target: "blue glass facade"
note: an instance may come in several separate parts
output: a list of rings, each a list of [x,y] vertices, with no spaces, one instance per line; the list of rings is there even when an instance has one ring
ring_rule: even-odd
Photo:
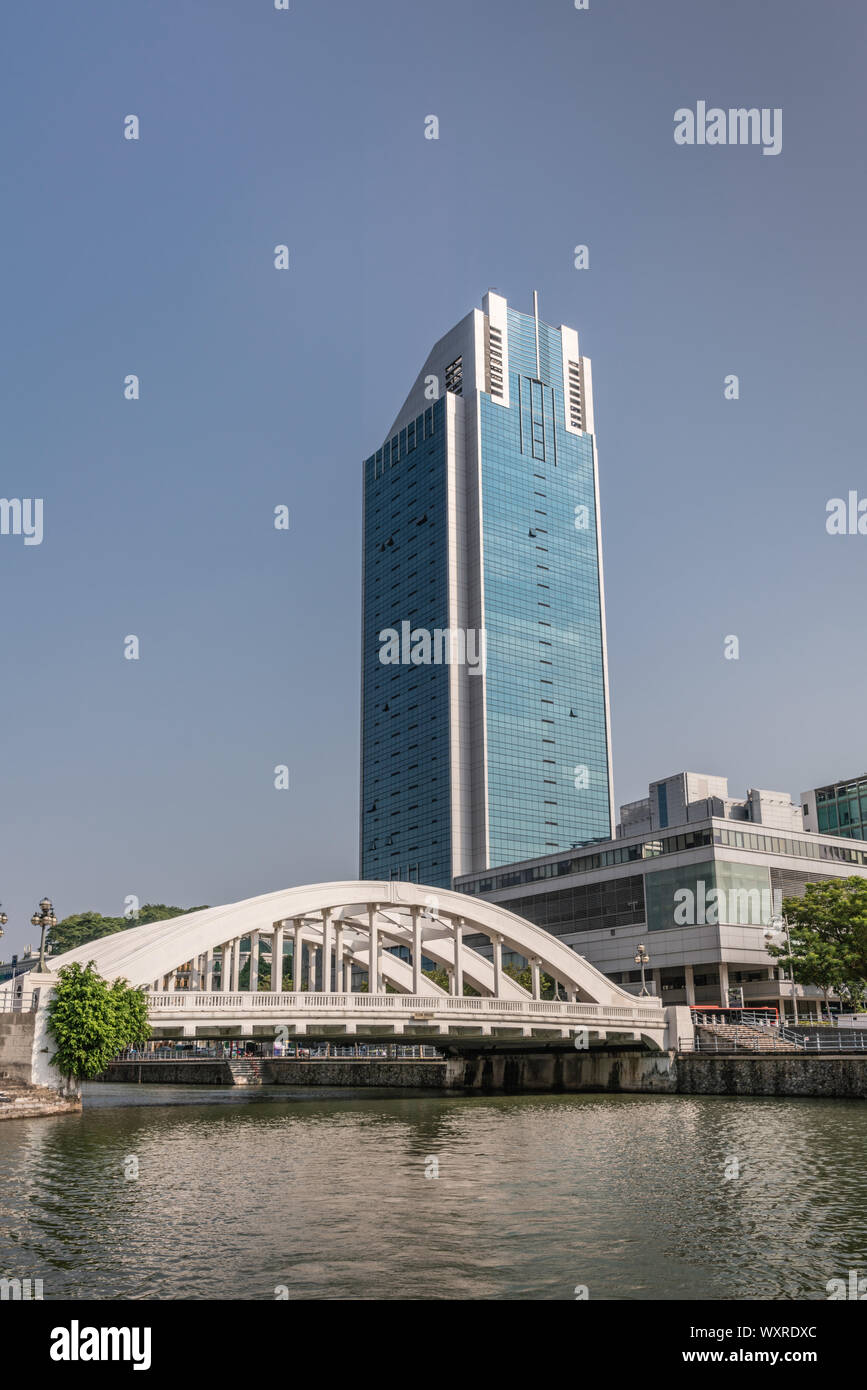
[[[513,862],[611,836],[609,770],[592,436],[566,431],[560,331],[539,324],[539,377],[536,372],[535,319],[509,310],[509,408],[481,395],[481,453],[485,626],[487,633],[487,745],[490,866]]]
[[[446,665],[384,664],[381,632],[410,623],[412,629],[445,629],[448,624],[446,503],[445,404],[441,398],[364,462],[364,592],[363,596],[361,874],[364,879],[403,879],[439,886],[451,886],[449,751],[449,670]]]
[[[362,741],[361,874],[364,879],[403,879],[450,887],[454,876],[607,839],[612,834],[603,614],[601,604],[592,409],[585,415],[585,363],[571,329],[566,337],[536,319],[513,311],[492,291],[483,314],[475,310],[435,345],[382,448],[365,460]],[[451,633],[465,642],[466,660],[415,655],[415,634]],[[486,660],[477,662],[483,626]],[[432,382],[439,398],[428,403]]]

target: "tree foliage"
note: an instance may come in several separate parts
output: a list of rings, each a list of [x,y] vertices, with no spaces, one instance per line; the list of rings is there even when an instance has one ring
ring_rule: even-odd
[[[532,992],[532,972],[529,964],[520,970],[512,963],[504,966],[503,973],[508,975],[517,983],[528,992]],[[540,973],[540,994],[542,999],[554,999],[554,983],[552,978],[544,973]]]
[[[77,962],[61,968],[58,983],[48,1006],[48,1030],[57,1047],[51,1061],[66,1077],[79,1081],[97,1076],[124,1047],[144,1044],[150,1036],[146,999],[143,990],[131,988],[125,980],[119,978],[110,985],[96,972],[93,961],[84,966]]]
[[[768,951],[799,983],[816,987],[824,992],[827,1009],[829,993],[833,990],[855,1002],[863,997],[867,980],[867,880],[854,876],[806,885],[804,896],[784,899],[783,909],[788,921],[791,946],[769,944]]]

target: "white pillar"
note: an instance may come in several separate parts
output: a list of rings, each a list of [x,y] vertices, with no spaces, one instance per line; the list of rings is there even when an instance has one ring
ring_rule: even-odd
[[[463,931],[464,923],[463,919],[459,919],[453,926],[454,936],[455,984],[454,992],[457,997],[463,997]]]
[[[329,994],[332,990],[331,970],[332,966],[332,942],[333,930],[331,920],[332,913],[330,909],[322,909],[322,992]]]
[[[302,956],[303,947],[301,934],[302,928],[300,920],[293,918],[292,927],[292,970],[293,992],[300,992],[301,988]]]
[[[343,927],[339,922],[335,929],[334,966],[334,988],[336,993],[346,993],[343,944]]]
[[[421,994],[422,962],[422,930],[419,906],[412,906],[411,910],[412,924],[412,950],[413,994],[417,996]]]
[[[308,988],[310,992],[317,992],[317,978],[319,955],[319,949],[314,941],[308,942]]]
[[[231,950],[231,943],[225,942],[222,947],[221,960],[221,991],[228,992],[231,986],[230,982],[231,964],[230,966]]]
[[[233,992],[237,992],[240,969],[240,960],[241,938],[236,938],[232,944],[231,969],[231,987]]]
[[[282,991],[283,969],[283,924],[281,922],[273,924],[271,972],[271,992],[278,993]]]
[[[168,979],[168,991],[173,993],[176,989],[176,976],[174,971],[169,974]]]
[[[381,979],[379,971],[379,937],[376,922],[377,904],[368,904],[369,954],[368,993],[381,993]]]
[[[256,992],[258,988],[259,952],[259,935],[258,931],[252,931],[250,935],[250,968],[249,985],[248,987],[251,992]]]
[[[532,997],[536,1000],[540,999],[541,995],[540,980],[540,958],[534,956],[530,962],[531,968]]]
[[[491,937],[492,944],[494,983],[493,989],[494,997],[498,998],[502,997],[502,975],[503,971],[502,962],[502,946],[503,940],[502,936],[496,934]]]
[[[691,963],[684,966],[686,997],[687,1005],[694,1006],[696,1002],[695,996],[694,979],[694,971]]]
[[[728,966],[727,962],[720,961],[718,969],[719,974],[720,1004],[725,1009],[728,1005],[728,993],[729,987]]]

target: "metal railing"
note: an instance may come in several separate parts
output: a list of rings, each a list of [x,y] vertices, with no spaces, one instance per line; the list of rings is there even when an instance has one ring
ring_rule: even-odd
[[[711,1053],[740,1053],[754,1055],[779,1055],[789,1050],[803,1053],[842,1054],[851,1053],[867,1055],[867,1039],[863,1036],[850,1037],[818,1033],[814,1036],[806,1036],[784,1026],[777,1029],[768,1030],[769,1039],[779,1043],[779,1047],[763,1046],[761,1037],[756,1033],[751,1036],[747,1033],[737,1036],[697,1031],[692,1037],[678,1038],[678,1050],[682,1052]]]
[[[0,1013],[7,1012],[31,1012],[37,1010],[40,993],[39,988],[27,983],[27,975],[22,975],[5,982],[0,987]]]
[[[125,1048],[113,1061],[117,1063],[128,1062],[143,1063],[179,1060],[257,1061],[262,1059],[293,1060],[303,1056],[304,1060],[346,1059],[353,1060],[442,1060],[444,1055],[436,1048],[427,1044],[354,1044],[318,1043],[308,1046],[300,1039],[277,1047],[271,1042],[255,1042],[255,1051],[245,1051],[245,1043],[173,1046],[167,1043],[141,1048]]]
[[[838,1052],[867,1052],[867,1037],[863,1034],[854,1032],[849,1036],[842,1032],[820,1029],[814,1034],[803,1034],[784,1026],[779,1031],[781,1037],[797,1046],[804,1051],[821,1053]]]

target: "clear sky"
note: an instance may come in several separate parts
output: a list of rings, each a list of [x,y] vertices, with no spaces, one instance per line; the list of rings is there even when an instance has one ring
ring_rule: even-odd
[[[616,802],[644,795],[648,780],[685,768],[728,775],[733,794],[751,785],[792,791],[865,770],[865,537],[826,534],[827,499],[867,490],[864,450],[865,8],[854,0],[595,0],[582,12],[569,0],[292,0],[284,13],[269,0],[90,0],[85,6],[53,1],[3,9],[2,494],[44,500],[43,544],[0,535],[3,659],[1,900],[10,917],[2,956],[33,939],[28,916],[46,892],[61,916],[88,908],[117,915],[128,895],[186,905],[227,901],[297,883],[357,875],[361,459],[379,444],[433,342],[494,286],[526,312],[537,288],[543,319],[575,326],[594,370],[607,593]],[[783,109],[782,153],[766,157],[758,146],[676,146],[674,110],[697,103]],[[274,270],[273,247],[290,246],[290,270]],[[141,399],[124,400],[126,374],[140,376]],[[122,138],[126,115],[140,117],[140,140]],[[274,790],[275,765],[289,766],[290,790]],[[290,507],[290,530],[273,529],[276,505]],[[739,375],[740,399],[724,400],[724,377]],[[589,246],[590,269],[573,269],[575,245]],[[740,638],[740,660],[723,658],[726,635]],[[140,660],[124,659],[125,636],[140,638]],[[426,115],[438,115],[440,140],[424,139]]]

